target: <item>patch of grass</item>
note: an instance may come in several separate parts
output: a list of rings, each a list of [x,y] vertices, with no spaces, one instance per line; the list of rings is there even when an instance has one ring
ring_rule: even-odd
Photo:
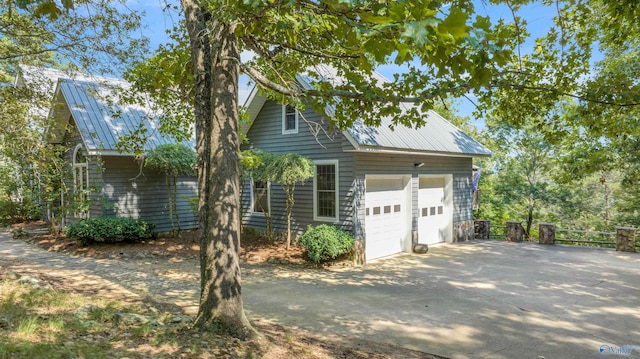
[[[285,340],[290,343],[292,342],[294,338],[293,337],[292,333],[288,331],[287,331],[285,335]]]
[[[241,357],[247,354],[247,345],[231,338],[210,333],[197,333],[189,328],[190,322],[181,315],[146,308],[142,303],[133,304],[117,301],[109,301],[94,297],[85,296],[70,292],[39,288],[12,280],[0,281],[0,359],[63,358],[173,358],[177,357],[196,358],[210,358],[212,348],[223,353],[232,353],[233,357]],[[181,316],[183,320],[175,320],[176,315]]]
[[[41,325],[40,325],[38,317],[34,316],[28,316],[19,322],[16,332],[16,335],[20,337],[30,338],[33,335],[37,333]]]

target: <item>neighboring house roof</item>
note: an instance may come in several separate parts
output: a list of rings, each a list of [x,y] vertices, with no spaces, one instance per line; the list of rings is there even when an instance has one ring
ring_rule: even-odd
[[[429,110],[424,116],[425,124],[417,129],[401,125],[392,125],[392,117],[382,117],[380,127],[365,126],[363,118],[356,119],[352,127],[343,133],[354,147],[354,151],[403,152],[457,156],[469,156],[476,157],[491,156],[492,152],[483,145],[449,122],[433,110]],[[258,88],[254,87],[245,105],[250,113],[250,124],[242,129],[246,134],[267,99],[261,95]],[[335,80],[333,71],[325,66],[315,69],[322,78]],[[312,80],[311,76],[302,75],[297,78],[302,86],[309,87]],[[374,80],[381,82],[389,81],[379,74],[374,72]],[[413,104],[399,103],[403,111],[408,110]],[[334,114],[334,109],[328,107],[325,111],[329,115]]]
[[[53,122],[51,126],[47,131],[48,140],[52,143],[59,143],[63,140],[70,114],[73,118],[80,134],[84,145],[89,154],[114,155],[133,155],[129,153],[122,153],[118,151],[117,145],[121,136],[125,136],[141,130],[146,140],[144,150],[150,150],[159,145],[177,142],[170,136],[162,135],[158,130],[159,125],[158,114],[148,108],[136,105],[122,104],[118,100],[118,91],[127,88],[130,84],[121,80],[97,76],[77,75],[70,75],[58,70],[45,69],[41,72],[42,76],[54,78],[56,85],[53,97],[55,104],[49,115]],[[194,142],[184,142],[185,145],[194,147]]]

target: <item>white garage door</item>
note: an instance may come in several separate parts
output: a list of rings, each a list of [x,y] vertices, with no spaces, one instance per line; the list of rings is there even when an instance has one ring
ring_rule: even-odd
[[[384,178],[367,176],[366,181],[365,209],[366,259],[370,260],[405,251],[410,237],[410,226],[409,189],[409,181],[408,177]]]
[[[433,244],[443,242],[447,239],[452,215],[451,211],[448,207],[445,195],[445,178],[441,177],[420,177],[419,181],[418,200],[418,243]]]

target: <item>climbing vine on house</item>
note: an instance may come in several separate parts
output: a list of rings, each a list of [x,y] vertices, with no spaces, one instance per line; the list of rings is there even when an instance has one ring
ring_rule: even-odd
[[[169,215],[172,232],[181,230],[179,214],[177,208],[177,177],[181,175],[196,175],[196,170],[197,156],[194,150],[182,144],[167,144],[159,146],[148,152],[145,158],[145,167],[151,168],[164,173],[166,182],[169,206]]]

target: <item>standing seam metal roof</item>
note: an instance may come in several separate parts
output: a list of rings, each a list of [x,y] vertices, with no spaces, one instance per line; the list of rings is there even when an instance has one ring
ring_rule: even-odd
[[[88,151],[108,151],[117,150],[117,145],[120,136],[127,135],[136,130],[141,125],[148,137],[144,149],[149,150],[163,144],[168,144],[176,142],[172,137],[160,134],[158,130],[159,123],[158,116],[148,109],[132,105],[123,105],[118,102],[117,90],[128,86],[127,82],[111,79],[100,78],[100,81],[92,81],[65,79],[60,79],[58,87],[73,117]],[[184,143],[189,146],[194,147],[194,143]]]
[[[493,153],[483,145],[455,126],[433,110],[429,110],[424,116],[424,125],[416,128],[399,125],[392,126],[392,117],[382,117],[380,127],[365,126],[363,118],[356,119],[353,126],[346,131],[362,149],[428,152],[455,155],[489,156]],[[335,83],[340,83],[345,80],[338,77],[336,70],[326,66],[317,66],[309,70],[319,77]],[[298,76],[300,84],[310,89],[313,78],[307,75]],[[382,83],[390,81],[374,71],[372,80]],[[404,113],[409,110],[415,104],[407,103],[398,103]],[[331,115],[336,111],[332,108],[326,108],[327,114]]]
[[[392,118],[386,117],[381,119],[381,125],[377,127],[365,126],[362,119],[358,119],[351,128],[346,130],[358,144],[364,147],[375,147],[400,150],[433,152],[482,156],[490,156],[492,152],[464,132],[453,125],[434,111],[430,110],[425,115],[425,124],[417,128],[413,128],[397,125],[392,129]]]

